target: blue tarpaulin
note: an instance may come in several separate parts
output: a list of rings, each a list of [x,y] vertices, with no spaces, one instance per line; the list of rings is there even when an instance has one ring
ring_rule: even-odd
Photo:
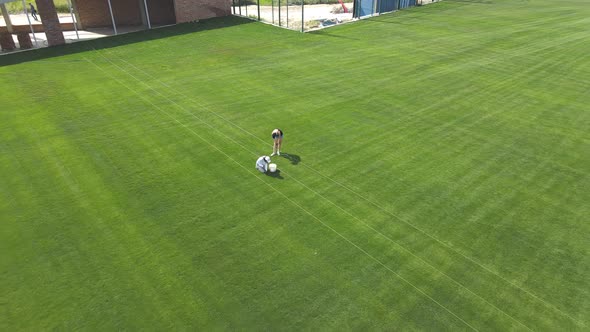
[[[360,5],[359,16],[361,17],[371,15],[375,14],[374,13],[374,8],[375,0],[360,0]]]
[[[396,10],[398,0],[382,0],[380,1],[379,12],[381,13],[386,12],[390,12]]]
[[[380,13],[390,12],[411,7],[416,5],[416,0],[355,0],[354,9],[354,17],[358,17],[371,16]]]

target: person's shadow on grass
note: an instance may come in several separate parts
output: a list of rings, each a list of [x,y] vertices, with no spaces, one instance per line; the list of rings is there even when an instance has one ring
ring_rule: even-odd
[[[297,165],[301,160],[300,156],[293,154],[286,153],[282,153],[280,156],[285,158],[289,160],[293,165]]]
[[[284,179],[280,174],[280,170],[278,169],[274,172],[270,172],[270,171],[266,173],[265,174],[270,177],[282,180],[283,179]]]

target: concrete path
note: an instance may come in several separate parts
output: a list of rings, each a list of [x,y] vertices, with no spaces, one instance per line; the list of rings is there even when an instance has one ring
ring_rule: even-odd
[[[70,43],[82,40],[94,39],[112,35],[114,35],[113,29],[109,27],[105,28],[96,28],[84,30],[73,31],[63,31],[64,36],[66,43]],[[47,47],[48,45],[46,36],[44,32],[33,33],[29,33],[32,43],[33,41],[34,48]],[[9,15],[13,26],[27,26],[28,28],[29,23],[25,14]],[[117,28],[119,34],[143,30],[142,26],[125,26]],[[58,14],[58,17],[61,23],[72,23],[72,17],[68,14]],[[0,27],[5,27],[6,23],[0,14]],[[31,16],[31,25],[41,25],[41,21],[34,21]],[[19,48],[19,44],[16,35],[12,35],[17,48]],[[0,51],[0,54],[10,53],[11,52]]]

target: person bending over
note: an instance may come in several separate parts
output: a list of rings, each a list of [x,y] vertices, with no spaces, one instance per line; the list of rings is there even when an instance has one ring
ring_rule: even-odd
[[[276,155],[275,154],[280,156],[280,149],[281,147],[284,134],[282,130],[280,129],[275,129],[272,131],[273,147],[273,151],[271,155],[272,156]]]

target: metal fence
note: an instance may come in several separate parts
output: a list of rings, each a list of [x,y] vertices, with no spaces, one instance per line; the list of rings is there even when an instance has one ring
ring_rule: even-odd
[[[246,17],[278,26],[303,32],[316,29],[335,25],[356,19],[360,19],[417,5],[417,0],[232,0],[232,11],[233,15]]]

